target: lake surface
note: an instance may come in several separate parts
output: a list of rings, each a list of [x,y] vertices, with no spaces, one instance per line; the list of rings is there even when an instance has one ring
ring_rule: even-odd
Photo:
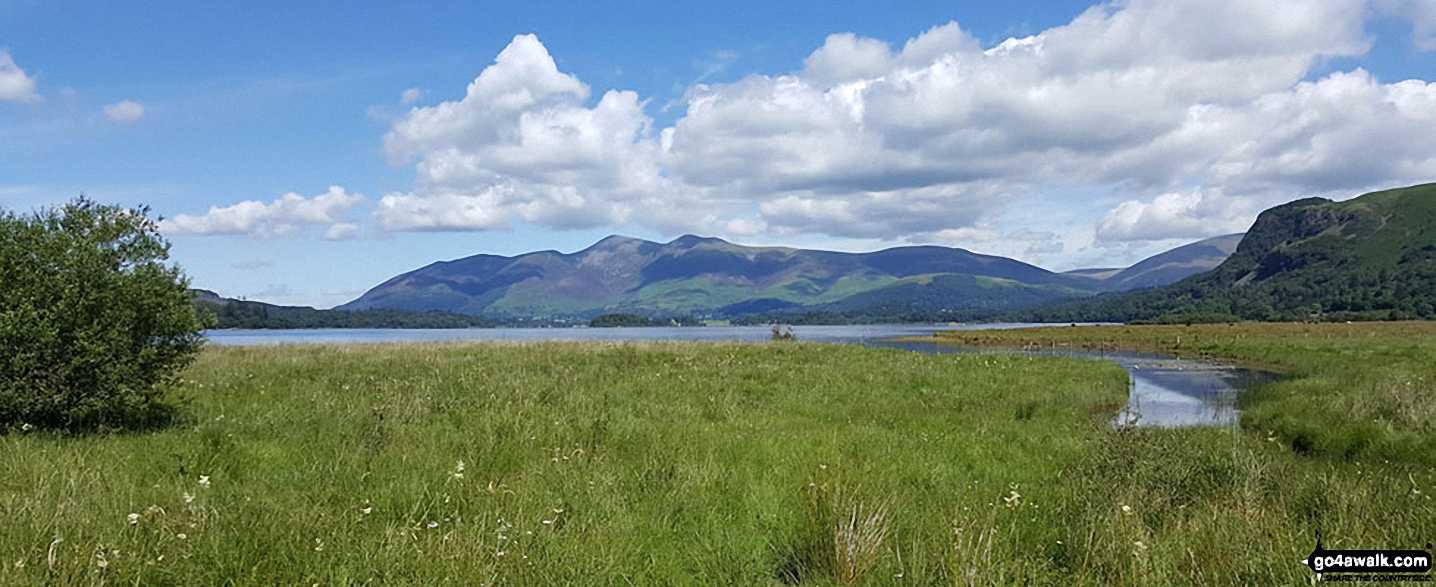
[[[1047,324],[979,324],[971,325],[893,325],[795,326],[792,331],[800,342],[852,344],[938,354],[992,352],[1084,358],[1114,362],[1130,372],[1129,405],[1114,419],[1113,426],[1236,426],[1240,421],[1234,398],[1241,390],[1276,378],[1272,374],[1204,361],[1178,359],[1170,356],[1139,353],[1068,350],[1013,350],[977,349],[923,342],[890,342],[893,338],[927,336],[938,331],[1025,328]],[[576,341],[627,341],[770,342],[772,330],[767,326],[712,326],[704,327],[583,328],[404,329],[225,330],[207,331],[210,343],[220,345],[338,344],[361,343],[470,341],[479,342]]]
[[[356,343],[458,341],[511,342],[554,340],[571,341],[630,341],[771,342],[771,326],[709,326],[702,327],[584,328],[496,328],[474,329],[323,329],[301,330],[216,330],[207,332],[211,343],[222,345],[262,345],[316,343],[339,344]],[[800,342],[847,343],[864,344],[869,341],[910,336],[926,336],[939,330],[964,329],[1015,328],[1037,326],[1032,324],[983,324],[960,326],[917,325],[795,326],[792,330]]]

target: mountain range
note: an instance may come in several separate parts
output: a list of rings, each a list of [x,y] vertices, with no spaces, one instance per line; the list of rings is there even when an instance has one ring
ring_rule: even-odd
[[[1155,289],[1033,309],[1019,319],[1046,321],[1092,320],[1213,321],[1256,320],[1371,320],[1436,318],[1436,183],[1370,193],[1338,203],[1321,197],[1298,200],[1263,211],[1229,257],[1213,269]]]
[[[542,251],[513,256],[479,255],[432,264],[390,279],[332,311],[229,300],[199,289],[195,300],[233,327],[406,325],[424,327],[584,321],[603,314],[636,314],[650,318],[725,318],[740,322],[777,320],[797,322],[922,320],[1111,321],[1350,320],[1436,318],[1436,183],[1371,193],[1340,202],[1319,198],[1300,199],[1262,212],[1248,232],[1211,238],[1172,249],[1124,268],[1095,268],[1056,273],[1017,260],[940,246],[908,246],[861,254],[779,247],[752,247],[691,235],[663,243],[612,235],[579,252]]]
[[[1100,281],[1105,291],[1125,291],[1158,287],[1210,270],[1229,257],[1236,249],[1244,234],[1238,233],[1209,238],[1175,248],[1143,260],[1127,268],[1105,269],[1084,269],[1065,272],[1070,275],[1076,275]]]
[[[1231,252],[1241,235],[1221,236],[1174,249],[1122,269],[1077,271],[1060,274],[1012,259],[941,246],[907,246],[866,253],[850,253],[782,247],[749,247],[718,239],[688,235],[663,243],[612,235],[577,253],[542,251],[513,256],[479,255],[437,263],[393,277],[337,310],[387,309],[423,312],[439,311],[506,319],[587,319],[604,313],[623,312],[653,317],[681,315],[726,318],[776,312],[813,312],[860,313],[877,308],[887,315],[897,311],[960,312],[996,310],[1167,284],[1216,266]]]

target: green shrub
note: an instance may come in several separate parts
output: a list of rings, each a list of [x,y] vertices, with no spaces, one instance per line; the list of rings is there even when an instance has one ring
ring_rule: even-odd
[[[204,322],[191,301],[187,280],[177,268],[165,266],[169,244],[159,235],[157,222],[147,217],[148,208],[132,209],[97,204],[82,196],[69,204],[23,216],[7,211],[0,213],[0,429],[25,425],[68,430],[126,428],[158,424],[172,411],[162,400],[165,387],[202,347]]]

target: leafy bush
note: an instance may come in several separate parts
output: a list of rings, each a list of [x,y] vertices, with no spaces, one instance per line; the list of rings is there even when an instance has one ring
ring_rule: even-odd
[[[166,266],[169,244],[159,235],[157,222],[147,217],[148,208],[132,209],[97,204],[82,196],[69,204],[24,216],[8,211],[0,213],[0,428],[27,425],[67,430],[125,428],[158,424],[173,411],[162,401],[165,386],[191,361],[202,346],[204,322],[191,301],[187,281],[178,268]]]

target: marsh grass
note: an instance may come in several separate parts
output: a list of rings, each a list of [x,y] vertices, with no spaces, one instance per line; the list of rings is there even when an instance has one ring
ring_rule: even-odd
[[[69,582],[298,584],[373,583],[735,583],[778,582],[811,515],[807,488],[824,465],[847,473],[839,514],[858,513],[848,539],[831,529],[829,543],[854,547],[849,561],[803,577],[806,583],[839,584],[865,570],[865,578],[944,577],[950,512],[994,501],[1009,483],[1045,484],[1103,433],[1104,416],[1088,413],[1092,406],[1117,401],[1123,388],[1120,368],[1092,363],[1019,358],[933,357],[895,351],[819,345],[584,344],[422,345],[210,348],[186,375],[187,423],[157,433],[72,437],[14,430],[0,438],[0,584]],[[1020,402],[1045,405],[1029,420],[1012,420]],[[1058,383],[1045,376],[1054,365],[1072,374]],[[883,524],[866,524],[884,503]]]
[[[828,471],[827,465],[821,465],[822,472],[805,490],[805,521],[799,541],[794,544],[779,578],[786,583],[797,584],[823,577],[834,578],[839,585],[855,585],[865,577],[888,551],[885,544],[891,532],[890,500],[866,493],[861,486],[849,484],[841,472]]]
[[[1180,326],[1079,326],[939,333],[933,340],[963,345],[1055,349],[1120,349],[1169,353],[1188,358],[1218,359],[1283,372],[1285,379],[1256,389],[1239,398],[1245,428],[1268,432],[1301,454],[1371,462],[1395,461],[1436,466],[1436,322],[1365,322],[1359,323],[1288,324],[1252,323]]]
[[[208,349],[184,377],[185,422],[156,433],[71,436],[11,430],[0,441],[0,584],[520,584],[1177,584],[1306,584],[1311,572],[1296,563],[1312,548],[1312,531],[1322,529],[1329,548],[1422,547],[1436,532],[1432,470],[1420,465],[1307,457],[1261,430],[1112,430],[1106,425],[1126,396],[1126,374],[1114,365],[1080,360],[989,355],[935,356],[867,348],[804,344],[552,344],[513,345],[370,345]]]

